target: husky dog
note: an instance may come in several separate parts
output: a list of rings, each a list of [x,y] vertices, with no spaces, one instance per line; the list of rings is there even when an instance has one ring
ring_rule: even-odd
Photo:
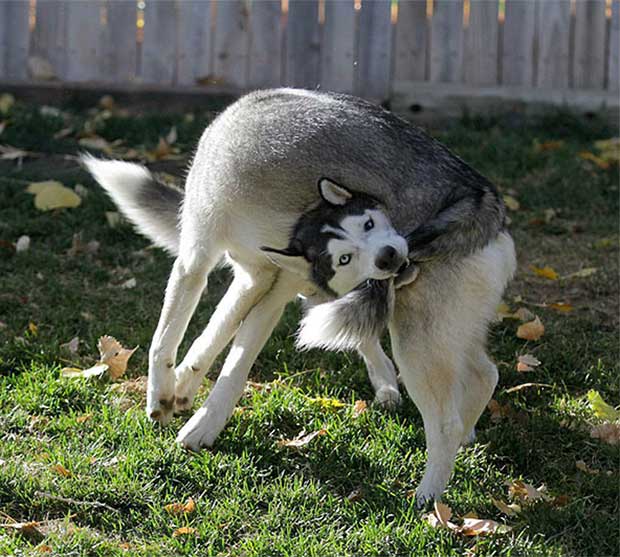
[[[458,447],[468,440],[497,383],[497,369],[486,354],[486,330],[515,267],[514,245],[504,228],[504,206],[495,187],[446,148],[415,127],[379,107],[351,96],[287,89],[252,92],[224,110],[203,133],[183,192],[157,183],[143,166],[84,158],[87,167],[137,229],[176,256],[167,287],[161,316],[150,348],[147,415],[165,425],[175,411],[189,410],[202,378],[218,355],[232,339],[229,355],[205,403],[181,429],[176,440],[189,450],[212,445],[225,425],[241,395],[252,364],[279,319],[286,304],[299,293],[325,299],[340,297],[347,308],[358,308],[370,325],[357,344],[380,401],[399,401],[394,367],[380,346],[374,322],[387,322],[394,357],[407,391],[423,416],[428,452],[426,471],[416,494],[419,504],[440,496],[449,479]],[[234,269],[234,279],[203,332],[174,371],[177,349],[212,270],[225,255]]]

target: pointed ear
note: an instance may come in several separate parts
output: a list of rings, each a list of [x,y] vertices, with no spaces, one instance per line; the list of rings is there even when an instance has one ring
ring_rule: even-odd
[[[319,192],[323,200],[333,205],[343,205],[352,198],[352,193],[344,187],[339,185],[327,178],[322,178],[318,181]]]
[[[287,248],[283,249],[277,249],[264,246],[260,248],[272,262],[279,267],[294,274],[303,276],[305,279],[309,276],[311,265],[304,256],[303,250],[300,242],[293,240]]]

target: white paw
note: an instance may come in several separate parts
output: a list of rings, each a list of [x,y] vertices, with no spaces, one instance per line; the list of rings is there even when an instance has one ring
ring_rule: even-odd
[[[201,407],[190,419],[179,432],[175,441],[187,450],[198,451],[205,447],[211,447],[214,443],[217,437],[225,425],[225,420],[218,419],[217,413],[210,411],[205,407]]]
[[[401,396],[399,392],[398,388],[391,386],[384,386],[377,390],[375,396],[374,403],[379,406],[385,409],[391,410],[397,407],[401,402]]]
[[[180,365],[176,371],[175,394],[175,400],[174,409],[175,413],[180,413],[185,412],[191,409],[194,399],[200,385],[202,377],[199,371],[196,371],[189,366]]]
[[[174,373],[172,369],[172,363],[165,366],[159,366],[151,362],[148,375],[146,413],[149,419],[162,425],[166,425],[171,421],[173,416],[174,396]]]
[[[415,491],[415,503],[417,508],[420,509],[430,506],[435,500],[439,500],[444,488],[438,485],[434,485],[430,482],[426,480],[426,476]]]

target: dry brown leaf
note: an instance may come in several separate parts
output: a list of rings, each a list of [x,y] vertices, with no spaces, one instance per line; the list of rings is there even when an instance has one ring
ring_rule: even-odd
[[[514,197],[510,195],[504,195],[503,198],[504,203],[507,208],[512,211],[518,211],[520,208],[520,204],[518,200]]]
[[[197,529],[192,527],[181,527],[173,531],[172,535],[174,538],[182,536],[193,535],[197,534]]]
[[[115,380],[122,376],[126,370],[128,361],[132,354],[136,351],[138,347],[131,349],[126,349],[113,337],[106,335],[99,338],[98,347],[100,354],[100,363],[105,364],[109,367],[110,377]]]
[[[488,404],[487,407],[491,413],[491,420],[496,423],[503,419],[511,416],[512,410],[509,404],[501,405],[496,399],[491,399]]]
[[[519,320],[523,322],[528,322],[534,320],[536,316],[528,309],[524,307],[520,307],[514,314],[514,317]]]
[[[567,275],[560,277],[564,280],[575,278],[586,278],[591,276],[595,274],[599,269],[592,267],[588,267]]]
[[[552,140],[539,143],[536,139],[534,142],[534,151],[538,153],[560,149],[564,144],[564,140]]]
[[[171,514],[187,514],[191,513],[195,511],[196,507],[194,500],[190,496],[186,503],[172,503],[164,506],[164,509]]]
[[[534,501],[541,500],[550,501],[551,497],[546,494],[544,484],[537,488],[521,480],[517,480],[511,483],[508,483],[509,491],[509,495],[514,498],[518,499],[525,503],[530,503]]]
[[[574,310],[574,308],[571,304],[563,302],[555,302],[557,303],[552,303],[548,305],[549,308],[558,311],[562,313],[568,313]]]
[[[511,527],[497,522],[490,519],[465,518],[458,531],[464,535],[469,537],[474,536],[481,536],[491,534],[503,534],[511,531]]]
[[[40,553],[50,553],[53,551],[52,547],[46,544],[43,544],[36,547],[36,551]]]
[[[79,344],[79,337],[76,336],[66,343],[60,345],[60,349],[66,350],[72,354],[76,354],[78,352]]]
[[[37,336],[38,334],[38,326],[33,322],[29,322],[28,328],[30,333],[34,336]]]
[[[72,477],[73,474],[66,468],[63,465],[59,464],[55,464],[50,468],[58,474],[65,477]]]
[[[503,501],[492,498],[492,501],[495,507],[499,509],[503,513],[509,516],[514,516],[521,512],[521,506],[515,503],[509,504]]]
[[[69,378],[86,378],[100,376],[104,374],[108,370],[109,366],[106,364],[100,364],[100,363],[85,370],[73,367],[66,367],[61,369],[61,376]]]
[[[304,430],[297,436],[293,439],[286,440],[282,440],[278,441],[278,446],[291,447],[298,448],[306,445],[316,437],[321,436],[326,434],[326,429],[323,429],[306,434]]]
[[[597,469],[593,469],[587,466],[587,464],[582,460],[578,460],[575,464],[577,469],[591,475],[598,475],[601,471]]]
[[[603,158],[596,155],[590,152],[586,151],[578,152],[578,156],[584,160],[587,160],[592,162],[597,166],[602,169],[608,169],[610,166],[610,162],[609,162]]]
[[[66,187],[60,182],[53,180],[31,183],[25,191],[35,195],[34,202],[35,207],[42,211],[47,211],[56,209],[71,208],[78,207],[81,203],[81,198],[71,189]]]
[[[620,445],[620,423],[607,423],[609,422],[593,426],[590,432],[590,436],[612,445]]]
[[[553,268],[549,266],[542,267],[530,266],[531,270],[538,276],[546,278],[550,280],[558,280],[559,276],[557,272]]]
[[[542,362],[530,354],[527,354],[518,356],[517,371],[522,372],[534,371],[534,368],[539,366]]]
[[[434,501],[434,511],[439,521],[442,526],[447,527],[449,522],[452,517],[452,509],[447,505],[438,501]]]
[[[35,521],[30,521],[28,522],[12,522],[0,524],[0,527],[12,530],[18,533],[33,543],[38,543],[44,539],[44,535],[38,528],[42,523]]]
[[[84,414],[86,415],[82,415],[76,418],[76,422],[82,424],[80,423],[84,423],[92,418],[92,414]]]
[[[366,401],[362,400],[358,400],[354,402],[353,411],[353,417],[356,418],[362,414],[362,413],[366,412],[368,407]]]
[[[544,335],[545,329],[543,324],[537,315],[534,320],[523,324],[518,327],[516,334],[517,337],[525,340],[529,340],[534,341],[540,339]]]

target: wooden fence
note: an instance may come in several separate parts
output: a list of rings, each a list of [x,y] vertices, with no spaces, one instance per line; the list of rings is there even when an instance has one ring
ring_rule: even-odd
[[[394,90],[425,86],[431,92],[457,85],[473,90],[521,88],[526,91],[594,91],[609,100],[616,97],[619,86],[620,0],[0,0],[0,81],[33,83],[43,78],[72,83],[95,83],[120,85],[153,84],[178,88],[222,86],[237,91],[284,85],[350,92],[376,99],[388,99]]]

